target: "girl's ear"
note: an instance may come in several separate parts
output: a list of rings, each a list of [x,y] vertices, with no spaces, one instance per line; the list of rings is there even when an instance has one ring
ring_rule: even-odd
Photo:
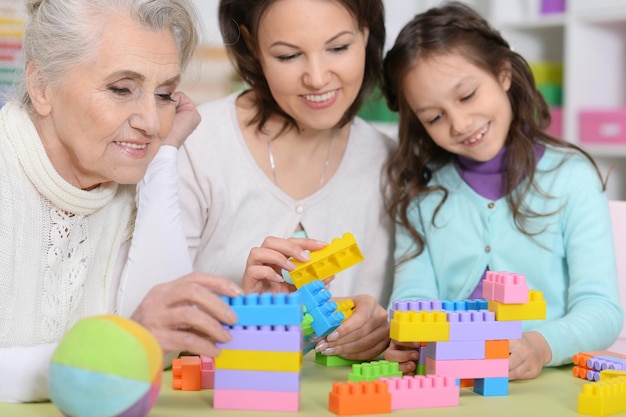
[[[40,116],[46,116],[50,114],[51,110],[51,103],[50,101],[51,91],[36,64],[31,63],[27,66],[25,75],[26,81],[26,85],[27,91],[34,109]]]
[[[503,65],[498,76],[498,80],[505,92],[510,89],[512,80],[512,67],[510,61],[506,61]]]
[[[257,52],[257,48],[255,42],[254,42],[250,33],[246,26],[242,25],[240,27],[242,37],[248,49],[253,55],[255,57],[258,59]]]

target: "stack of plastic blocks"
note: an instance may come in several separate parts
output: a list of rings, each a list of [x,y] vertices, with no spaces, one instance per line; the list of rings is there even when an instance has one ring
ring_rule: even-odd
[[[464,300],[452,301],[424,300],[394,301],[391,311],[390,334],[391,339],[401,342],[426,342],[426,374],[451,377],[473,385],[475,392],[485,396],[508,395],[508,373],[509,339],[520,339],[522,332],[522,320],[534,320],[545,316],[545,303],[541,300],[541,293],[534,292],[532,298],[523,276],[493,271],[483,283],[485,300]],[[531,308],[525,307],[532,300]]]
[[[607,370],[600,373],[600,378],[598,382],[584,384],[583,389],[578,398],[578,413],[593,416],[602,417],[626,411],[626,372],[620,371]]]
[[[622,355],[618,353],[607,351],[598,351],[596,352],[581,352],[573,356],[572,360],[575,365],[572,370],[573,375],[579,378],[591,381],[599,381],[601,371],[608,370],[626,370],[626,355]]]
[[[194,391],[205,389],[213,389],[214,385],[214,359],[204,356],[191,355],[193,356],[182,356],[172,361],[172,386],[173,390]]]
[[[304,307],[306,321],[306,325],[312,329],[313,334],[310,334],[308,329],[306,330],[308,334],[305,341],[304,354],[311,350],[319,339],[329,334],[337,328],[341,324],[345,317],[344,313],[339,310],[336,302],[329,299],[333,296],[325,288],[323,281],[313,281],[296,290]]]
[[[299,294],[253,294],[231,298],[223,297],[239,318],[235,326],[227,326],[231,336],[230,342],[218,344],[222,352],[215,359],[214,408],[219,409],[298,412],[299,408],[300,379],[302,364],[302,326],[303,314]]]

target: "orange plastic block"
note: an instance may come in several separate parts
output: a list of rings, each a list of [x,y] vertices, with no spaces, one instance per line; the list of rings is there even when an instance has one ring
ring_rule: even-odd
[[[201,376],[201,360],[199,356],[183,356],[180,358],[174,359],[172,363],[172,386],[174,390],[191,391],[197,391],[202,389]]]
[[[509,358],[510,352],[510,344],[509,340],[486,340],[485,343],[485,359],[502,359]]]
[[[585,367],[579,366],[574,366],[572,369],[572,374],[576,377],[582,379],[587,379],[587,375],[590,370],[590,369]]]
[[[460,388],[471,387],[475,386],[474,385],[474,379],[472,378],[468,379],[460,379]]]
[[[345,233],[342,238],[336,238],[322,249],[310,253],[310,261],[306,262],[299,262],[293,259],[290,260],[297,268],[289,272],[294,284],[298,289],[302,286],[316,280],[322,280],[338,273],[358,263],[362,262],[364,258],[355,240],[354,236],[350,233]]]
[[[594,383],[588,383],[583,385],[583,391],[579,394],[578,401],[578,413],[586,415],[602,417],[626,411],[626,377],[616,377]]]
[[[495,313],[496,321],[538,320],[545,320],[546,316],[546,304],[541,291],[529,290],[528,298],[528,302],[523,304],[506,304],[490,300],[488,302],[488,309]]]
[[[352,415],[392,413],[391,405],[392,399],[386,382],[375,380],[377,381],[364,381],[358,382],[334,383],[329,394],[329,411],[341,416]]]
[[[450,337],[450,324],[447,320],[447,313],[440,311],[395,311],[393,317],[390,322],[390,335],[391,339],[401,342],[428,342],[449,341]]]
[[[580,353],[573,355],[572,360],[574,364],[583,367],[587,368],[587,361],[595,356],[595,355],[591,353],[581,352]]]

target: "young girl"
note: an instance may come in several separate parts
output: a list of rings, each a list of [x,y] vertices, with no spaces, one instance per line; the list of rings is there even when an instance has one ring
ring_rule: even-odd
[[[416,16],[401,32],[384,61],[386,95],[391,108],[400,113],[399,146],[388,166],[392,195],[389,210],[399,225],[396,240],[396,273],[391,300],[423,298],[448,299],[482,298],[481,282],[487,269],[525,274],[530,288],[542,291],[547,304],[547,320],[526,322],[522,339],[510,341],[510,379],[535,378],[543,367],[564,364],[577,352],[607,348],[616,338],[622,325],[623,312],[618,299],[615,259],[605,185],[593,159],[578,147],[545,134],[550,118],[548,108],[537,88],[527,62],[474,10],[454,1]],[[415,370],[416,350],[392,342],[384,358],[401,363],[402,372],[411,373]]]

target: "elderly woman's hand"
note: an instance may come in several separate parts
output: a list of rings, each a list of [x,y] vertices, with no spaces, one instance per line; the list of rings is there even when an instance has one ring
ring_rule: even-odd
[[[201,121],[201,117],[194,104],[190,98],[181,92],[177,92],[172,95],[172,99],[176,101],[176,112],[173,126],[170,132],[163,140],[163,145],[169,145],[180,148],[186,139],[195,129]]]
[[[373,297],[366,295],[359,295],[352,298],[355,304],[354,312],[337,329],[316,345],[316,351],[329,355],[339,355],[347,359],[354,359],[367,360],[375,358],[383,352],[389,344],[389,326],[387,318],[387,312]],[[333,300],[340,300],[338,297]]]
[[[214,357],[220,353],[215,342],[226,342],[230,340],[230,334],[223,328],[223,324],[234,324],[237,319],[233,311],[218,295],[224,295],[230,297],[241,295],[242,291],[237,285],[227,279],[197,272],[195,272],[179,279],[155,286],[151,289],[132,315],[131,318],[145,327],[155,336],[165,353],[183,351]]]

